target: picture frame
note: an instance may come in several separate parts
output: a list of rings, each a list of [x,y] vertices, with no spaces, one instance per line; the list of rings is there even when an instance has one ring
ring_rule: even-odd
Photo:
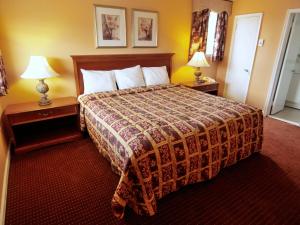
[[[127,43],[126,20],[126,8],[120,7],[108,6],[98,5],[94,5],[95,13],[95,21],[96,43],[96,47],[99,48],[123,47],[127,47]]]
[[[133,43],[133,47],[137,48],[140,47],[144,47],[153,48],[158,47],[158,12],[156,11],[149,11],[136,9],[132,9],[132,29]]]

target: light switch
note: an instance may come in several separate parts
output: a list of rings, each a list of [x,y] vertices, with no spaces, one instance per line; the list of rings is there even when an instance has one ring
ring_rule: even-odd
[[[259,47],[263,47],[265,40],[263,39],[259,39],[258,44]]]

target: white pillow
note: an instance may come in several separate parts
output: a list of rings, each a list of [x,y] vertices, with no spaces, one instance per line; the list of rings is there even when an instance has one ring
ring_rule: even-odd
[[[142,68],[144,76],[145,82],[147,86],[152,85],[169,84],[170,82],[166,66],[161,66],[163,67],[144,67]]]
[[[84,87],[84,94],[88,94],[98,92],[110,91],[117,90],[115,76],[113,71],[105,71],[87,70],[81,69],[82,75],[83,75]]]
[[[139,65],[137,66],[128,68],[120,70],[114,70],[117,83],[119,89],[124,89],[138,87],[145,86],[145,84],[142,71],[140,66]]]

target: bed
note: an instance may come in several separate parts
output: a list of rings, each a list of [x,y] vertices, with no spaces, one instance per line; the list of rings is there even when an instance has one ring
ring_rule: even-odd
[[[80,105],[80,118],[81,128],[88,131],[89,135],[102,155],[110,161],[113,171],[121,176],[112,199],[112,209],[115,216],[123,219],[125,207],[131,207],[137,214],[151,216],[157,212],[157,201],[170,193],[178,190],[187,185],[211,179],[217,175],[221,169],[229,166],[261,150],[263,137],[263,118],[262,111],[253,107],[191,89],[178,85],[169,84],[82,95],[84,87],[80,69],[95,70],[104,70],[119,69],[136,65],[149,66],[166,66],[170,75],[172,54],[140,54],[136,55],[118,55],[72,56]]]

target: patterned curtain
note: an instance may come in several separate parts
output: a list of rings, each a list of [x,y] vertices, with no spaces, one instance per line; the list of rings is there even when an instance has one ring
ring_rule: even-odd
[[[209,16],[210,10],[206,9],[201,11],[193,12],[192,17],[192,26],[190,43],[189,54],[189,59],[191,58],[196,51],[204,51],[205,53],[207,40],[208,26]]]
[[[4,66],[4,64],[1,52],[0,50],[0,96],[3,96],[7,94],[7,87],[6,74]]]
[[[222,61],[224,57],[224,53],[225,45],[226,34],[228,18],[228,13],[225,11],[224,11],[220,13],[219,12],[217,21],[216,30],[214,44],[212,59],[212,61]]]

